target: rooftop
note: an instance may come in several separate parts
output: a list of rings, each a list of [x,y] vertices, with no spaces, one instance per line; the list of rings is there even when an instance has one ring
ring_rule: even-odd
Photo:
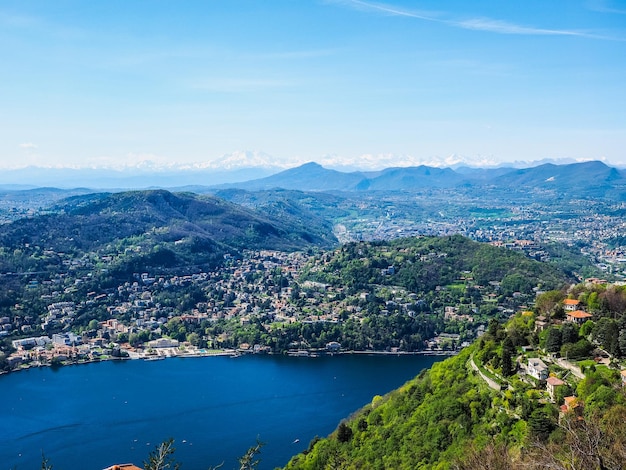
[[[560,379],[556,377],[550,376],[546,381],[547,383],[552,386],[560,386],[565,384],[565,382]]]
[[[134,465],[134,464],[129,463],[127,464],[117,464],[106,468],[103,470],[143,470],[143,469]]]
[[[568,312],[567,315],[569,317],[581,319],[585,318],[589,318],[593,316],[590,314],[581,310],[577,310],[572,312]]]

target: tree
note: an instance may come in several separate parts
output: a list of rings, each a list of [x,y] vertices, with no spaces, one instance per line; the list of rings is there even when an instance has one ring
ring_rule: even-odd
[[[537,297],[535,304],[539,312],[543,315],[547,315],[554,309],[556,305],[564,299],[564,294],[560,291],[556,290],[552,290],[541,294]]]
[[[562,339],[561,332],[558,328],[552,327],[548,331],[546,341],[546,350],[552,353],[559,352],[562,344]]]
[[[559,428],[562,432],[563,436],[562,442],[550,443],[535,442],[525,457],[521,468],[536,470],[549,468],[556,470],[585,469],[612,470],[623,469],[623,464],[626,459],[626,449],[623,445],[626,419],[626,409],[620,406],[612,408],[602,420],[598,415],[592,414],[582,421],[572,414],[564,417],[559,424]]]
[[[7,359],[5,354],[1,353],[0,354],[0,371],[7,371],[7,372],[11,370],[8,359]]]
[[[619,325],[617,321],[607,318],[602,318],[597,322],[593,332],[593,338],[604,348],[609,351],[612,355],[619,356],[621,355],[619,344]]]
[[[49,459],[45,457],[45,455],[42,451],[42,457],[41,470],[52,470],[53,468],[52,464],[49,463]]]
[[[190,333],[189,333],[186,338],[189,343],[194,346],[198,346],[200,341],[200,338],[198,334],[194,332]]]
[[[502,374],[504,377],[508,377],[514,374],[513,359],[513,355],[515,352],[515,348],[512,341],[508,335],[503,342],[501,364]]]
[[[538,439],[542,441],[546,440],[554,428],[554,424],[548,416],[543,408],[536,408],[531,414],[529,418],[528,423],[530,429],[533,435]]]
[[[491,442],[482,448],[478,450],[475,445],[470,446],[459,460],[452,465],[455,470],[498,470],[511,468],[512,460],[509,449],[505,446],[501,444],[495,444]]]
[[[598,300],[598,293],[596,292],[591,292],[587,298],[587,306],[589,310],[594,311],[598,310],[600,308],[600,304]]]
[[[558,319],[562,320],[565,319],[565,310],[561,304],[558,304],[554,309],[553,313],[552,315],[554,319]]]
[[[579,335],[582,337],[587,337],[591,334],[593,334],[593,330],[595,326],[595,323],[591,320],[587,320],[581,327],[579,331]]]
[[[560,351],[561,355],[568,359],[579,360],[587,358],[591,353],[593,349],[593,345],[585,339],[582,339],[575,343],[568,343],[563,345]]]
[[[488,334],[493,338],[495,339],[499,330],[500,326],[501,326],[497,319],[493,318],[489,321],[489,322],[487,330],[487,334]]]
[[[250,447],[243,456],[239,458],[240,470],[252,470],[256,468],[260,461],[260,459],[256,459],[256,456],[260,453],[264,443],[257,438],[256,444]]]
[[[622,328],[624,329],[621,329],[618,337],[618,344],[621,354],[622,354],[626,353],[626,328]]]
[[[131,333],[129,336],[129,342],[132,347],[136,347],[140,344],[141,344],[139,335],[135,333]]]
[[[173,445],[174,441],[170,438],[157,446],[148,456],[148,460],[144,462],[144,470],[162,470],[169,469],[178,470],[181,466],[174,461],[173,454],[175,450]]]
[[[578,329],[576,325],[572,323],[564,323],[561,328],[562,344],[573,343],[577,342],[579,338]]]
[[[342,422],[339,426],[337,432],[337,437],[338,441],[344,443],[350,441],[351,438],[353,433],[352,430],[346,423]]]

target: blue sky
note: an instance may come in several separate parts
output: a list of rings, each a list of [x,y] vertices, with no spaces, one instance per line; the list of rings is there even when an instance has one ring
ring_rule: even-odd
[[[379,160],[389,164],[425,163],[440,164],[460,158],[476,164],[550,158],[603,159],[610,163],[626,165],[626,2],[605,0],[495,1],[407,1],[379,2],[339,0],[242,1],[139,1],[7,0],[0,3],[0,168],[31,165],[62,166],[97,166],[207,162],[237,150],[265,151],[283,165],[320,160],[329,166]]]

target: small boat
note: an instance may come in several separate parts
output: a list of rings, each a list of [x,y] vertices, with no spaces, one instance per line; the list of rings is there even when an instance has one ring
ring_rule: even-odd
[[[144,358],[145,361],[151,361],[164,360],[165,358],[165,356],[152,356]]]

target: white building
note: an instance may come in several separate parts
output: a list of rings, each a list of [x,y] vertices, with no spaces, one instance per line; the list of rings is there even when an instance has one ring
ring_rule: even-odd
[[[548,366],[540,359],[536,358],[532,358],[528,360],[527,373],[538,380],[547,380],[549,373]]]

